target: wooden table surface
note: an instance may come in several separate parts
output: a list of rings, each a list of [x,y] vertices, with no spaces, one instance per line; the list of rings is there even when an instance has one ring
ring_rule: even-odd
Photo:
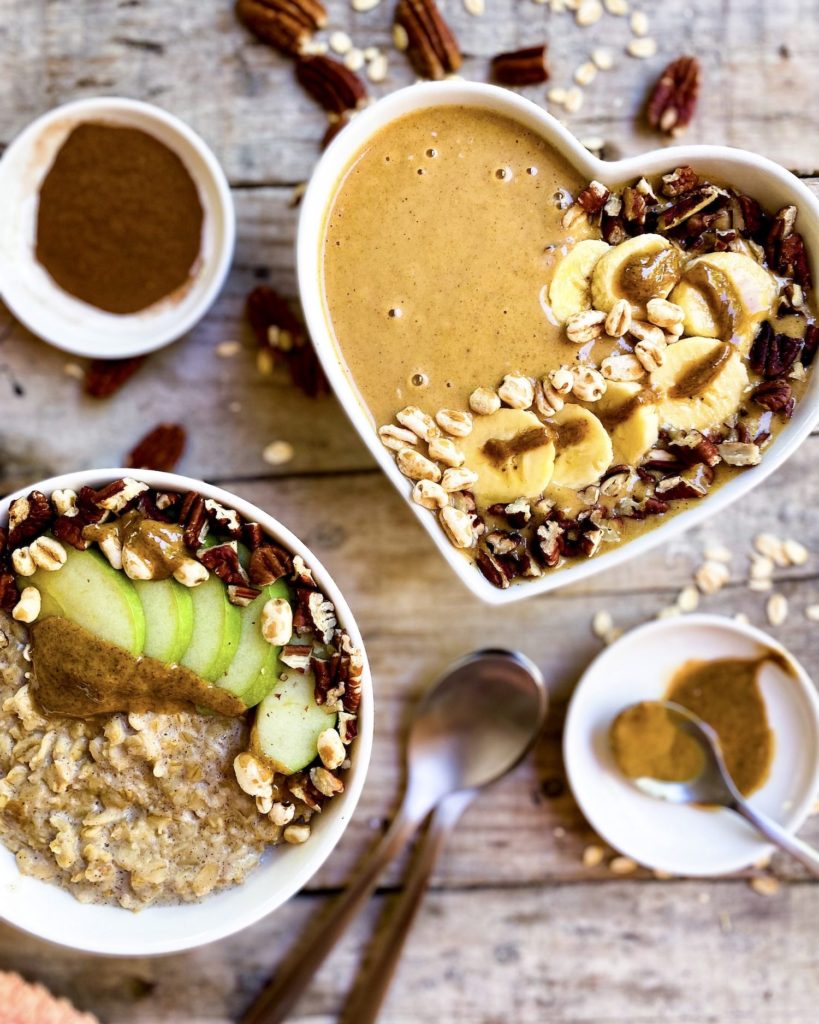
[[[777,571],[776,587],[790,599],[791,613],[775,634],[811,669],[819,662],[819,625],[804,618],[804,606],[819,601],[819,436],[812,437],[770,481],[697,532],[592,581],[500,611],[482,606],[461,587],[366,452],[332,397],[311,402],[280,377],[260,378],[242,315],[243,296],[261,279],[293,295],[293,188],[311,173],[325,117],[294,84],[290,63],[248,37],[225,0],[0,0],[0,144],[7,144],[33,117],[63,101],[105,93],[151,100],[187,120],[213,146],[233,186],[239,226],[235,266],[223,294],[209,315],[189,336],[152,358],[121,392],[107,402],[84,398],[66,356],[34,339],[0,307],[0,491],[69,469],[116,464],[145,431],[163,419],[184,422],[191,439],[180,470],[224,485],[271,511],[311,545],[342,585],[365,635],[377,684],[375,755],[359,810],[336,853],[304,893],[276,914],[234,938],[188,954],[153,960],[108,960],[72,954],[0,926],[0,966],[42,981],[110,1024],[163,1021],[220,1024],[235,1020],[303,925],[344,881],[391,814],[398,789],[401,724],[422,683],[451,657],[487,642],[521,647],[542,666],[556,699],[547,734],[528,762],[469,809],[439,868],[382,1018],[388,1024],[433,1020],[453,1024],[730,1024],[815,1024],[819,991],[819,889],[778,856],[766,872],[783,883],[773,896],[758,895],[746,877],[706,881],[660,880],[645,872],[616,876],[607,865],[584,867],[583,850],[596,842],[567,790],[558,747],[564,698],[599,645],[589,627],[593,612],[607,608],[623,628],[651,619],[689,580],[707,540],[721,539],[734,550],[731,584],[701,607],[765,622],[765,594],[751,593],[745,583],[750,540],[762,529],[798,538],[816,553],[804,568]],[[687,139],[753,148],[808,178],[819,166],[819,3],[815,0],[645,0],[659,54],[646,61],[625,57],[629,22],[609,16],[582,30],[570,14],[525,0],[488,0],[484,17],[471,17],[457,0],[445,8],[466,53],[464,76],[483,80],[493,52],[549,39],[554,85],[564,85],[595,46],[611,46],[617,65],[586,88],[583,108],[566,121],[580,137],[601,136],[611,156],[639,152],[657,144],[635,121],[648,86],[668,60],[686,51],[700,56],[704,74],[702,102]],[[318,1024],[334,1021],[364,945],[401,877],[398,865],[364,916],[321,972],[294,1020]],[[389,47],[392,0],[365,14],[354,13],[344,0],[330,0],[331,25],[351,33],[357,45]],[[264,445],[280,438],[294,445],[293,461],[274,470],[261,459]],[[404,57],[390,50],[389,77],[376,94],[413,81]],[[218,358],[216,345],[235,338],[243,343],[235,359]],[[803,833],[819,842],[819,817]],[[528,93],[545,103],[545,88]]]

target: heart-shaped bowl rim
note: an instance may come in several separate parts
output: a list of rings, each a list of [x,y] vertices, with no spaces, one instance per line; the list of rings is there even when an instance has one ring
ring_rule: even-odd
[[[5,521],[11,501],[35,488],[48,493],[61,488],[97,487],[126,475],[165,491],[195,491],[236,511],[247,520],[260,522],[266,534],[306,561],[323,593],[336,607],[338,618],[364,656],[359,729],[350,768],[345,777],[345,791],[326,806],[309,841],[301,845],[283,845],[269,851],[242,883],[213,894],[196,903],[149,907],[137,913],[114,906],[80,902],[58,885],[20,874],[12,852],[0,842],[0,920],[40,938],[81,951],[118,956],[149,956],[181,952],[227,937],[263,919],[302,889],[338,845],[356,808],[365,780],[371,756],[374,724],[372,681],[360,632],[349,606],[334,580],[312,551],[279,521],[259,507],[217,486],[173,473],[117,468],[72,472],[30,485],[0,500],[0,521]]]
[[[757,486],[794,452],[819,421],[819,374],[814,373],[793,417],[771,444],[759,465],[746,469],[691,508],[607,553],[501,590],[486,580],[471,560],[451,545],[434,516],[411,500],[412,483],[400,473],[391,454],[380,441],[374,425],[339,354],[326,311],[321,280],[321,254],[326,213],[347,167],[375,133],[397,118],[424,108],[442,105],[470,105],[504,114],[542,136],[586,178],[617,186],[643,175],[652,176],[689,163],[696,170],[752,194],[770,209],[793,203],[799,208],[799,226],[807,245],[815,278],[819,264],[819,202],[799,179],[771,160],[740,149],[713,145],[670,147],[616,161],[602,161],[587,151],[557,119],[524,97],[496,86],[458,81],[415,84],[388,95],[360,113],[339,133],[318,162],[303,198],[297,237],[297,266],[300,295],[308,329],[325,372],[346,413],[377,462],[403,496],[457,576],[478,597],[490,605],[501,605],[542,594],[586,579],[648,551],[719,512]]]

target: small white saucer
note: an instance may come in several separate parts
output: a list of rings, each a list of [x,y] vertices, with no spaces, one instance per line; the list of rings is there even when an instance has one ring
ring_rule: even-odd
[[[724,874],[747,868],[770,853],[773,848],[733,812],[675,805],[645,795],[620,774],[609,748],[608,729],[615,716],[626,706],[639,701],[662,699],[673,672],[689,659],[753,658],[768,648],[784,652],[793,666],[793,676],[770,662],[761,667],[759,680],[776,746],[768,782],[749,799],[752,804],[794,833],[804,823],[819,792],[819,700],[810,677],[787,651],[761,631],[719,616],[694,615],[652,622],[629,633],[601,653],[588,668],[575,689],[569,708],[563,738],[564,761],[573,793],[588,822],[607,843],[644,866],[678,875],[699,876]]]
[[[60,349],[83,356],[113,358],[132,356],[155,350],[180,337],[202,318],[217,296],[231,264],[235,239],[235,215],[228,184],[217,160],[205,143],[183,122],[155,106],[128,99],[102,97],[79,101],[58,107],[31,123],[10,145],[0,160],[0,194],[3,198],[3,215],[0,221],[0,295],[13,314],[34,333]],[[166,299],[139,313],[119,316],[104,312],[69,295],[58,286],[35,258],[34,248],[39,187],[63,142],[73,128],[88,120],[145,130],[179,155],[197,186],[205,215],[199,266],[183,295]]]

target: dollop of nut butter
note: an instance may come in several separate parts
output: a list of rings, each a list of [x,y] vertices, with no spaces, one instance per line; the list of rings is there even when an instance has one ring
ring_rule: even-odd
[[[617,287],[622,296],[637,305],[643,305],[654,296],[668,293],[681,276],[683,259],[682,254],[675,248],[667,248],[650,254],[640,256],[628,262],[620,272]]]
[[[191,557],[185,546],[183,528],[176,524],[147,519],[139,512],[133,511],[112,522],[86,526],[83,531],[83,539],[97,542],[101,546],[113,536],[118,537],[122,550],[127,550],[137,557],[146,567],[145,578],[156,580],[167,579]]]
[[[246,710],[242,701],[227,691],[209,684],[187,668],[167,664],[149,657],[136,657],[68,620],[55,615],[31,624],[33,676],[31,686],[34,699],[46,714],[82,719],[115,712],[152,712],[171,713],[205,707],[227,716],[238,716]]]
[[[781,653],[771,650],[754,659],[691,660],[683,664],[673,676],[664,698],[690,710],[714,729],[719,739],[727,769],[740,792],[746,797],[759,789],[767,779],[775,747],[775,737],[770,727],[758,677],[764,663],[774,663],[790,674],[794,669]],[[610,730],[611,748],[619,768],[629,778],[649,777],[663,781],[680,782],[696,777],[703,766],[703,754],[697,742],[678,728],[661,702],[647,701],[628,707],[616,718]]]
[[[686,272],[684,276],[685,281],[698,289],[705,300],[718,331],[718,337],[725,340],[735,339],[749,328],[750,318],[742,314],[743,304],[739,301],[734,288],[726,275],[718,269],[705,263],[694,263]]]

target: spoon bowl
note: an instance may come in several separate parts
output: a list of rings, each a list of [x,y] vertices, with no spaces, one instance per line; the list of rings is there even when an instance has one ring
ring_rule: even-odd
[[[408,796],[430,809],[449,793],[485,787],[512,769],[526,754],[536,739],[548,705],[547,690],[540,670],[523,654],[488,648],[469,654],[450,666],[423,698],[415,713],[408,742]]]

